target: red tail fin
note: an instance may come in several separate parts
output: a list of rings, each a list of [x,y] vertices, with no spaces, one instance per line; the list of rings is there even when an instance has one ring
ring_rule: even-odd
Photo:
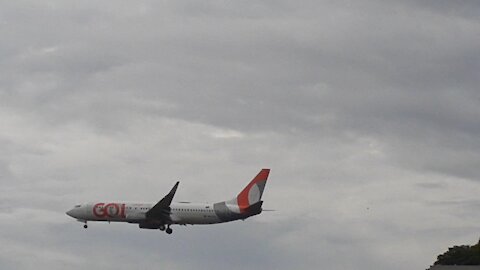
[[[237,195],[237,203],[239,207],[241,214],[249,207],[260,201],[264,190],[269,173],[271,169],[262,169],[252,181]]]

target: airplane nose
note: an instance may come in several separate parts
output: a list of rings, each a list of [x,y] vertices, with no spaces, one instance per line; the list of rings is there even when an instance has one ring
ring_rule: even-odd
[[[74,218],[74,209],[72,209],[68,211],[65,213],[69,216]]]

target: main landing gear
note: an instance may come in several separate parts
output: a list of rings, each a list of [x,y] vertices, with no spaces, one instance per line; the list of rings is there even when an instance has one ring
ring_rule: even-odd
[[[83,227],[85,228],[83,229],[87,229],[88,227],[86,220],[84,223],[85,223]]]
[[[159,229],[162,231],[164,231],[168,234],[172,234],[173,230],[170,228],[170,224],[169,226],[168,224],[166,228],[165,225],[161,224],[163,225],[160,225]]]

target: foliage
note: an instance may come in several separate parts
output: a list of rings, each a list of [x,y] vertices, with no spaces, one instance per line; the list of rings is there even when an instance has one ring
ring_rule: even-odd
[[[458,246],[451,247],[447,252],[438,256],[435,265],[480,265],[480,242],[475,245],[471,246],[466,245]]]

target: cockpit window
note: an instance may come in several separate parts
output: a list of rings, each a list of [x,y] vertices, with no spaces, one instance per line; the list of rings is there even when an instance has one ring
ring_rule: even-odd
[[[82,206],[80,205],[75,205],[74,209],[75,208],[78,208]]]

